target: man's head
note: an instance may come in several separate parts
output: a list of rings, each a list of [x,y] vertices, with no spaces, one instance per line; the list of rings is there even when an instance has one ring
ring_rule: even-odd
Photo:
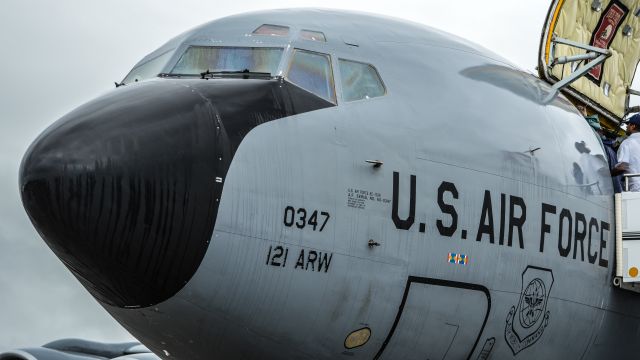
[[[602,128],[599,122],[598,115],[594,114],[595,115],[586,116],[585,119],[592,128],[597,132],[601,132]]]
[[[626,121],[627,128],[626,130],[628,134],[632,134],[638,132],[640,132],[640,113],[634,115]]]
[[[593,114],[593,115],[586,116],[585,119],[587,122],[601,138],[604,138],[604,130],[600,124],[599,119],[597,114]]]
[[[584,116],[587,116],[587,110],[585,106],[580,104],[576,106],[577,110]]]

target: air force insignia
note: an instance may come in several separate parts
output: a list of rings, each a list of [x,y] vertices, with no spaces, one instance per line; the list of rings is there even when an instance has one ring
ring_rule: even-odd
[[[536,343],[543,333],[549,322],[549,317],[550,313],[547,309],[547,303],[550,291],[554,281],[553,275],[551,270],[532,266],[528,266],[522,274],[522,281],[520,299],[517,306],[512,306],[506,320],[505,334],[505,338],[514,355],[526,348]]]

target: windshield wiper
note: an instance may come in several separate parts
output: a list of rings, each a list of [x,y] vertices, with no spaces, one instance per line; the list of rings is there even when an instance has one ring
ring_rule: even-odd
[[[269,78],[269,79],[273,77],[271,73],[267,72],[255,72],[248,69],[233,71],[216,71],[212,72],[208,70],[204,72],[200,73],[202,79],[209,79],[219,77],[240,77],[244,79],[249,79],[250,77],[257,78]]]

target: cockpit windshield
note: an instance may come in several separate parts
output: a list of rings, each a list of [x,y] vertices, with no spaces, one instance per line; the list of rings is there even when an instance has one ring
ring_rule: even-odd
[[[283,52],[283,48],[235,47],[215,47],[193,46],[188,48],[171,71],[171,74],[180,75],[198,75],[204,72],[238,72],[247,71],[257,73],[269,73],[274,75],[278,68]]]
[[[286,78],[294,84],[330,102],[335,103],[335,96],[334,83],[330,56],[327,54],[318,53],[300,49],[296,49]]]
[[[168,51],[163,54],[133,68],[125,78],[123,79],[122,84],[127,84],[141,81],[155,77],[161,72],[163,68],[167,63],[170,58],[174,53],[173,51]]]

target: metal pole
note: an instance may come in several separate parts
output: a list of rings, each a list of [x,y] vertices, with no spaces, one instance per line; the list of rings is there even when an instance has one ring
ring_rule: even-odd
[[[629,178],[625,176],[625,192],[628,192]]]
[[[596,58],[596,59],[581,67],[567,77],[553,85],[551,91],[543,101],[544,105],[550,103],[557,95],[561,89],[567,86],[575,81],[581,77],[593,68],[606,60],[609,55],[602,54]]]
[[[624,179],[625,183],[625,192],[630,191],[628,190],[629,186],[629,178],[631,178],[640,177],[640,173],[636,173],[634,174],[624,174],[622,175]]]
[[[605,54],[610,54],[610,51],[607,49],[600,48],[592,46],[587,45],[566,39],[557,37],[555,37],[551,40],[555,43],[559,44],[563,44],[582,49],[599,53],[604,55]]]
[[[566,63],[585,60],[589,60],[597,58],[600,54],[593,52],[590,53],[577,55],[560,57],[555,59],[552,61],[552,65],[564,64]]]

